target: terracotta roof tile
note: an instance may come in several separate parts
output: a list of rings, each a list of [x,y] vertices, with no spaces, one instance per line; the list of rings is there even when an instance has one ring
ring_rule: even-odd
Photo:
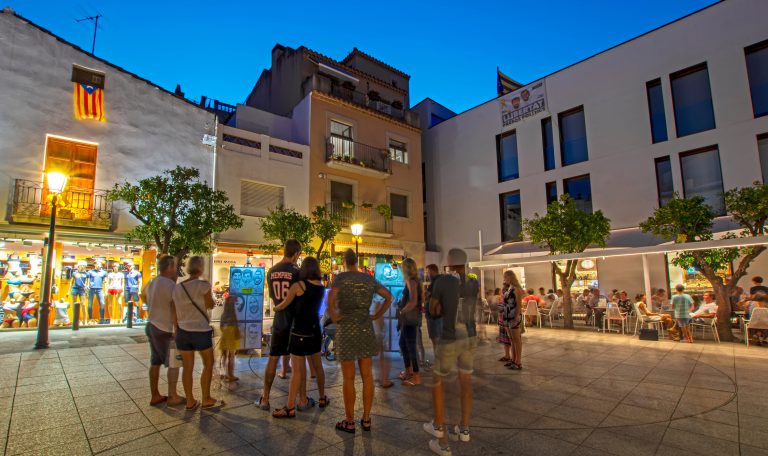
[[[390,82],[382,80],[370,74],[349,66],[345,63],[341,62],[304,46],[300,46],[296,51],[302,51],[311,55],[330,64],[342,67],[343,69],[361,77],[366,78],[378,83],[386,86],[391,89],[404,94],[409,93],[405,89],[392,85],[391,80]]]
[[[393,71],[402,76],[408,79],[410,79],[409,75],[394,67],[360,50],[356,46],[341,62],[347,65],[347,61],[357,54],[391,71]]]

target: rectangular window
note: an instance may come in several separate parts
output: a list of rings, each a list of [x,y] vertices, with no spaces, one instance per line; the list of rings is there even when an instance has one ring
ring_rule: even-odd
[[[498,176],[498,181],[502,182],[519,178],[518,153],[516,135],[516,131],[514,130],[497,136],[496,137]]]
[[[352,126],[335,120],[330,120],[330,129],[329,146],[331,147],[333,156],[346,157],[355,157],[354,153],[353,130]]]
[[[768,134],[765,134],[758,136],[758,145],[759,157],[761,165],[763,183],[768,185]]]
[[[668,140],[662,88],[660,78],[646,83],[648,105],[652,137],[652,142],[656,143]]]
[[[53,136],[47,136],[45,152],[45,176],[43,186],[43,201],[47,201],[48,192],[47,177],[48,172],[59,172],[68,176],[66,187],[67,194],[64,200],[64,209],[71,211],[75,220],[91,220],[93,215],[95,177],[98,146],[92,143],[80,142]],[[46,216],[50,215],[50,205],[44,204],[41,208],[41,215]]]
[[[716,146],[710,147],[680,154],[680,160],[684,194],[684,197],[701,196],[705,198],[706,202],[713,210],[716,215],[725,215],[725,208],[723,192],[723,185],[719,152]]]
[[[408,156],[407,147],[406,143],[392,139],[389,139],[389,148],[390,156],[393,161],[399,162],[404,164],[408,164]]]
[[[577,207],[581,210],[588,213],[592,213],[592,206],[591,189],[590,176],[588,175],[577,176],[569,179],[564,179],[563,182],[564,193],[569,195],[574,201]]]
[[[677,72],[670,75],[677,136],[681,137],[715,128],[715,120],[707,66],[705,63]]]
[[[768,114],[768,40],[751,46],[745,49],[746,62],[752,102],[754,115],[756,117],[764,116]]]
[[[588,155],[587,136],[585,122],[585,117],[583,107],[580,107],[558,114],[559,123],[560,137],[561,160],[562,166],[570,165],[588,160]]]
[[[558,200],[557,189],[556,182],[549,182],[545,184],[547,201],[547,205]]]
[[[350,184],[331,180],[330,184],[331,202],[334,203],[341,203],[347,201],[354,202],[354,186]]]
[[[503,242],[519,240],[521,238],[522,226],[521,200],[519,190],[513,192],[505,193],[499,195],[500,205],[501,231],[501,238]]]
[[[551,170],[555,168],[555,156],[552,127],[552,121],[551,117],[541,120],[543,150],[544,158],[545,170]]]
[[[674,193],[671,162],[669,155],[664,157],[656,158],[655,163],[659,207],[665,206],[673,196]]]
[[[269,215],[269,211],[284,206],[284,187],[260,183],[245,180],[241,180],[240,214],[244,216],[263,217]]]
[[[408,218],[409,214],[408,207],[408,196],[394,193],[390,193],[390,202],[391,212],[393,217],[397,217]]]

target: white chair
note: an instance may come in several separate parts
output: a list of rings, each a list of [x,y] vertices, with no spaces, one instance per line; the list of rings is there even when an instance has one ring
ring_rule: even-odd
[[[744,337],[747,347],[749,347],[749,329],[757,329],[768,330],[768,308],[755,307],[752,311],[750,319],[744,319]]]
[[[653,319],[644,314],[639,311],[637,302],[633,304],[633,308],[635,313],[637,317],[635,324],[635,328],[634,335],[637,335],[638,329],[645,326],[654,327],[659,331],[659,334],[662,334],[664,330],[664,325],[663,321]]]
[[[691,324],[695,332],[696,327],[701,329],[702,337],[708,327],[711,330],[714,340],[720,343],[719,335],[716,326],[717,318],[716,317],[712,318],[701,318],[693,321]]]
[[[527,300],[526,308],[523,314],[524,318],[524,324],[528,317],[536,317],[539,327],[541,327],[541,314],[538,308],[537,302],[533,299]]]
[[[605,315],[603,317],[603,332],[606,332],[606,328],[611,331],[611,322],[616,321],[620,322],[621,326],[621,333],[625,335],[625,327],[627,320],[627,316],[621,313],[619,308],[614,305],[609,305],[611,306],[607,307]]]
[[[548,319],[551,328],[553,328],[553,321],[560,313],[560,307],[561,299],[556,299],[549,308],[539,309],[539,314]]]

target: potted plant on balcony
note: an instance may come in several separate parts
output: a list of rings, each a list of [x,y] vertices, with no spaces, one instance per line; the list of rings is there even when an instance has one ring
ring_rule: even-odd
[[[341,203],[342,208],[345,209],[354,209],[355,207],[355,203],[351,200],[343,200]]]
[[[362,202],[361,208],[365,211],[369,211],[373,208],[373,204],[369,202],[364,202],[363,204]]]
[[[393,108],[397,110],[401,110],[403,109],[403,105],[402,102],[398,100],[394,100],[391,104],[392,108]]]
[[[392,217],[391,209],[389,205],[383,204],[379,204],[376,209],[377,209],[378,213],[387,219],[391,219]]]
[[[381,99],[380,94],[376,91],[372,90],[368,92],[368,96],[369,100],[376,102],[380,101]]]

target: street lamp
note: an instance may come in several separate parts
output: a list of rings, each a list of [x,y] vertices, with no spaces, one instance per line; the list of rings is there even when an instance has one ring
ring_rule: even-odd
[[[350,228],[355,242],[355,252],[359,263],[359,244],[362,240],[361,235],[363,231],[363,225],[360,223],[353,223]]]
[[[49,172],[46,176],[48,191],[51,196],[51,210],[48,240],[48,245],[42,289],[39,313],[37,339],[35,346],[36,349],[43,349],[49,347],[49,313],[51,297],[53,266],[53,254],[55,243],[55,227],[57,211],[57,201],[59,196],[63,191],[66,185],[67,180],[67,176],[58,172]]]

